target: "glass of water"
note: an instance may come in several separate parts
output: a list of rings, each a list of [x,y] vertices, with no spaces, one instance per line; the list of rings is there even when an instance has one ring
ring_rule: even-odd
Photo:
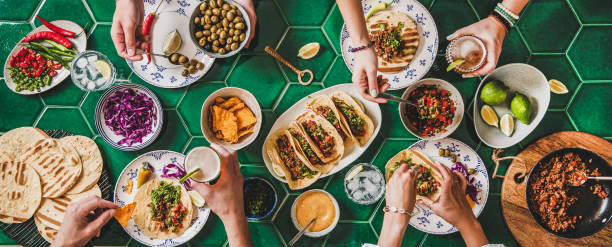
[[[115,68],[110,61],[107,56],[97,51],[91,50],[86,50],[86,51],[79,53],[73,60],[70,67],[71,69],[71,78],[74,84],[82,90],[85,91],[97,91],[109,88],[115,80],[116,76]]]
[[[378,168],[370,164],[365,163],[361,163],[354,166],[346,173],[344,181],[344,186],[346,194],[353,202],[364,205],[372,204],[376,202],[384,195],[385,189],[385,180],[383,175]]]

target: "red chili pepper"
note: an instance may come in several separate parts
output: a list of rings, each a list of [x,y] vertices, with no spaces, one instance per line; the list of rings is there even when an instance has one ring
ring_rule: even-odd
[[[160,1],[155,10],[149,14],[147,16],[145,19],[142,30],[142,34],[145,35],[147,35],[150,31],[152,24],[153,20],[154,21],[156,14],[157,11],[163,2],[163,0],[160,0]]]
[[[75,33],[71,31],[61,28],[49,22],[37,15],[37,18],[41,21],[43,25],[50,29],[50,30],[59,34],[65,37],[74,37],[75,35]]]
[[[62,45],[67,48],[71,48],[72,47],[72,43],[66,38],[54,32],[50,31],[42,31],[38,32],[29,35],[20,41],[22,42],[28,42],[33,40],[42,39],[49,39],[54,41]],[[35,52],[33,51],[32,50],[31,54]]]

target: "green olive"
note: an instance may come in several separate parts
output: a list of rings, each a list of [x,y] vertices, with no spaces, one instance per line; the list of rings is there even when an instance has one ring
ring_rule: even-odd
[[[178,60],[179,64],[183,64],[187,63],[187,57],[183,55],[181,55]]]
[[[235,11],[233,10],[228,12],[227,13],[225,16],[228,20],[229,21],[233,21],[233,20],[235,16]]]
[[[222,24],[219,22],[220,23],[217,23],[214,25],[218,27],[216,28],[222,28]]]
[[[219,41],[217,40],[213,41],[212,44],[213,46],[217,46],[218,48],[219,44]]]
[[[207,41],[205,37],[201,37],[203,38],[200,38],[198,43],[200,47],[201,46],[202,47],[206,45]]]
[[[178,63],[179,55],[180,54],[175,53],[171,55],[170,58],[170,62],[174,64]]]
[[[239,35],[235,33],[233,37],[232,36],[233,41],[238,42],[240,40],[240,36]]]
[[[228,27],[231,29],[234,29],[234,23],[232,22],[230,22]]]
[[[184,68],[188,68],[189,66],[189,64],[188,63],[184,63],[182,64]],[[181,64],[180,61],[179,64]]]
[[[202,11],[207,9],[207,2],[202,2],[199,7],[200,11],[201,9]]]
[[[212,9],[213,16],[214,15],[218,15],[216,16],[220,15],[220,9],[219,8],[216,8]]]
[[[215,0],[210,0],[209,2],[209,6],[210,8],[214,8],[218,5],[217,4]]]
[[[218,23],[219,21],[219,17],[214,15],[211,17],[211,22],[214,23]]]
[[[233,51],[238,49],[238,43],[232,43],[230,47],[232,51]]]
[[[200,12],[201,15],[204,15],[205,13],[204,9],[203,11],[202,9]]]
[[[227,14],[227,10],[222,10],[221,12],[221,16],[223,16],[223,17]]]
[[[240,33],[239,39],[241,42],[245,40],[246,36],[245,32],[244,34],[243,32],[241,35]]]
[[[200,18],[199,17],[195,17],[194,20],[194,24],[199,24],[200,22]]]
[[[232,37],[227,37],[226,42],[228,44],[230,44],[234,42]]]
[[[208,42],[212,42],[214,40],[210,37],[212,36],[207,36],[206,39]]]
[[[196,69],[195,65],[191,65],[188,70],[190,74],[194,74],[198,72],[197,67]]]
[[[183,70],[181,74],[183,77],[187,77],[189,74],[189,73],[188,69],[184,69],[186,70]]]
[[[221,54],[225,54],[226,52],[224,48],[219,48],[218,53]]]
[[[226,3],[225,2],[222,6],[222,9],[225,10],[229,10],[230,9],[230,5]]]
[[[232,22],[237,23],[243,23],[244,25],[243,21],[244,23],[244,19],[241,17],[235,17]]]
[[[218,52],[219,48],[216,46],[212,46],[212,51],[214,52]]]
[[[205,15],[203,21],[204,19],[204,23],[206,24],[210,24],[211,22],[211,20],[210,15]]]
[[[200,18],[200,25],[204,26],[209,24],[206,23],[206,22],[204,17]]]
[[[456,161],[457,163],[457,156],[455,154],[451,154],[450,158],[451,162],[455,163]]]
[[[219,42],[221,46],[224,46],[226,44],[226,40],[224,39],[219,39]]]
[[[225,31],[221,31],[219,35],[220,40],[221,39],[225,39],[227,36],[227,32]]]
[[[238,16],[242,16],[242,12],[240,11],[236,11],[236,15]]]
[[[218,35],[216,33],[212,33],[210,36],[211,40],[217,40],[218,39]]]
[[[198,70],[202,70],[204,68],[204,64],[202,62],[198,62],[196,66],[196,67]]]
[[[228,36],[233,36],[234,34],[234,29],[230,29],[228,33],[230,35]]]
[[[208,30],[212,27],[211,26],[210,24],[205,24],[204,26],[203,24],[203,29]]]
[[[228,27],[229,25],[229,21],[225,18],[223,18],[221,22],[224,27]]]
[[[205,11],[205,15],[211,16],[212,14],[212,10],[210,9],[208,9]]]
[[[231,5],[230,7],[235,10],[237,7],[235,5]]]
[[[439,148],[438,152],[439,156],[444,156],[444,152],[445,153],[443,148]]]
[[[198,31],[195,33],[195,37],[199,39],[200,38],[203,36],[202,31]]]
[[[220,35],[220,33],[224,30],[222,28],[218,28],[215,33],[218,35]]]
[[[242,23],[236,23],[235,26],[235,28],[240,30],[243,29],[244,29],[244,24]]]
[[[473,168],[468,168],[467,173],[468,171],[468,174],[472,175],[476,173],[477,171]]]
[[[205,30],[203,31],[202,32],[203,36],[210,36],[211,35],[211,31],[209,30]]]
[[[210,29],[211,34],[212,33],[216,33],[216,32],[218,28],[216,26],[212,26]]]
[[[195,65],[199,62],[195,59],[191,59],[190,61],[189,59],[189,64],[191,65]]]
[[[443,155],[447,157],[450,156],[450,150],[449,149],[445,149],[445,155]]]
[[[217,6],[219,6],[219,7],[223,5],[224,1],[222,0],[217,0]]]

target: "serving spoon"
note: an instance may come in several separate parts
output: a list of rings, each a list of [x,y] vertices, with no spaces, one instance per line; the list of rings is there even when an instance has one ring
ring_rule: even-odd
[[[379,92],[378,97],[383,98],[388,100],[407,104],[417,108],[417,104],[414,103],[414,102],[394,96],[389,94],[384,93],[380,93]]]
[[[586,173],[583,172],[579,175],[582,175],[578,178],[582,178],[575,181],[571,181],[570,184],[570,185],[575,186],[580,186],[584,184],[588,180],[595,180],[608,181],[612,181],[612,177],[605,176],[601,176],[595,177],[587,176]]]
[[[289,246],[293,246],[301,237],[310,226],[315,222],[316,218],[314,218],[301,230],[290,240],[289,245]]]

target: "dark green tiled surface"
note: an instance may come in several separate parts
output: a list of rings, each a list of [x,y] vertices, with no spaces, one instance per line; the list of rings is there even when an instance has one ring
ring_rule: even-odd
[[[39,9],[42,16],[48,19],[67,18],[84,25],[89,22],[89,49],[99,50],[108,56],[118,69],[120,82],[133,82],[148,86],[160,99],[164,107],[164,131],[152,146],[138,152],[120,152],[108,145],[97,134],[92,117],[101,92],[81,93],[68,78],[58,87],[38,96],[13,95],[0,79],[0,133],[19,126],[34,125],[43,128],[61,128],[75,133],[94,137],[103,155],[105,166],[115,180],[128,162],[141,154],[154,149],[168,149],[185,153],[197,146],[208,145],[200,130],[201,104],[212,91],[225,86],[241,87],[253,93],[263,109],[262,129],[254,143],[238,152],[241,170],[245,177],[258,176],[271,180],[279,195],[279,202],[275,213],[267,219],[249,222],[249,226],[256,246],[284,246],[297,231],[288,216],[291,205],[301,191],[289,191],[287,185],[274,179],[264,165],[260,149],[273,123],[286,109],[306,95],[319,89],[351,81],[351,75],[340,54],[338,37],[343,21],[336,4],[331,0],[304,1],[294,0],[254,0],[258,18],[256,33],[250,48],[231,58],[218,59],[206,76],[193,85],[180,89],[162,89],[151,86],[132,73],[124,60],[117,55],[109,35],[114,3],[103,3],[97,0],[47,0],[42,7],[39,1],[22,1],[17,9],[11,0],[0,0],[0,9],[13,9],[0,14],[0,59],[4,59],[13,46],[22,36],[20,31],[29,32],[33,26],[32,13]],[[527,62],[539,68],[547,77],[561,80],[569,88],[569,94],[552,95],[549,109],[540,125],[520,143],[505,150],[504,155],[514,155],[539,138],[559,130],[576,130],[589,132],[612,139],[612,134],[607,125],[611,118],[612,73],[609,56],[612,51],[607,44],[612,36],[612,18],[609,12],[610,1],[605,0],[533,1],[522,14],[519,28],[513,28],[504,42],[499,64]],[[382,224],[384,200],[369,206],[357,205],[347,198],[342,186],[346,170],[322,179],[309,188],[325,189],[335,196],[341,207],[341,222],[331,235],[320,238],[302,238],[296,246],[357,246],[364,242],[375,242]],[[443,54],[446,44],[444,37],[458,29],[488,15],[497,1],[489,0],[426,0],[421,2],[431,11],[439,30],[440,44],[439,54]],[[456,73],[445,73],[446,61],[439,55],[427,77],[441,78],[450,82],[461,92],[467,111],[461,124],[453,136],[474,148],[482,158],[489,173],[493,173],[494,165],[490,158],[493,149],[479,142],[473,127],[472,103],[480,78],[462,79]],[[380,168],[397,152],[417,141],[400,123],[397,102],[381,105],[383,127],[373,143],[356,162],[370,162]],[[500,210],[501,179],[490,180],[489,200],[479,219],[490,241],[508,246],[517,246],[506,226]],[[409,226],[404,238],[403,246],[464,246],[459,233],[443,236],[428,235]],[[227,238],[221,221],[213,213],[202,231],[190,242],[190,246],[227,246]],[[316,73],[315,84],[305,87],[296,84],[295,74],[262,52],[266,45],[280,48],[279,52],[298,67],[311,69]],[[116,245],[139,246],[113,220],[104,229],[101,237],[94,240],[95,245]],[[299,46],[312,41],[322,43],[321,53],[312,60],[303,60],[296,57]],[[502,161],[498,174],[503,175],[510,161]],[[1,233],[0,244],[16,244]],[[399,96],[403,90],[389,92]]]

